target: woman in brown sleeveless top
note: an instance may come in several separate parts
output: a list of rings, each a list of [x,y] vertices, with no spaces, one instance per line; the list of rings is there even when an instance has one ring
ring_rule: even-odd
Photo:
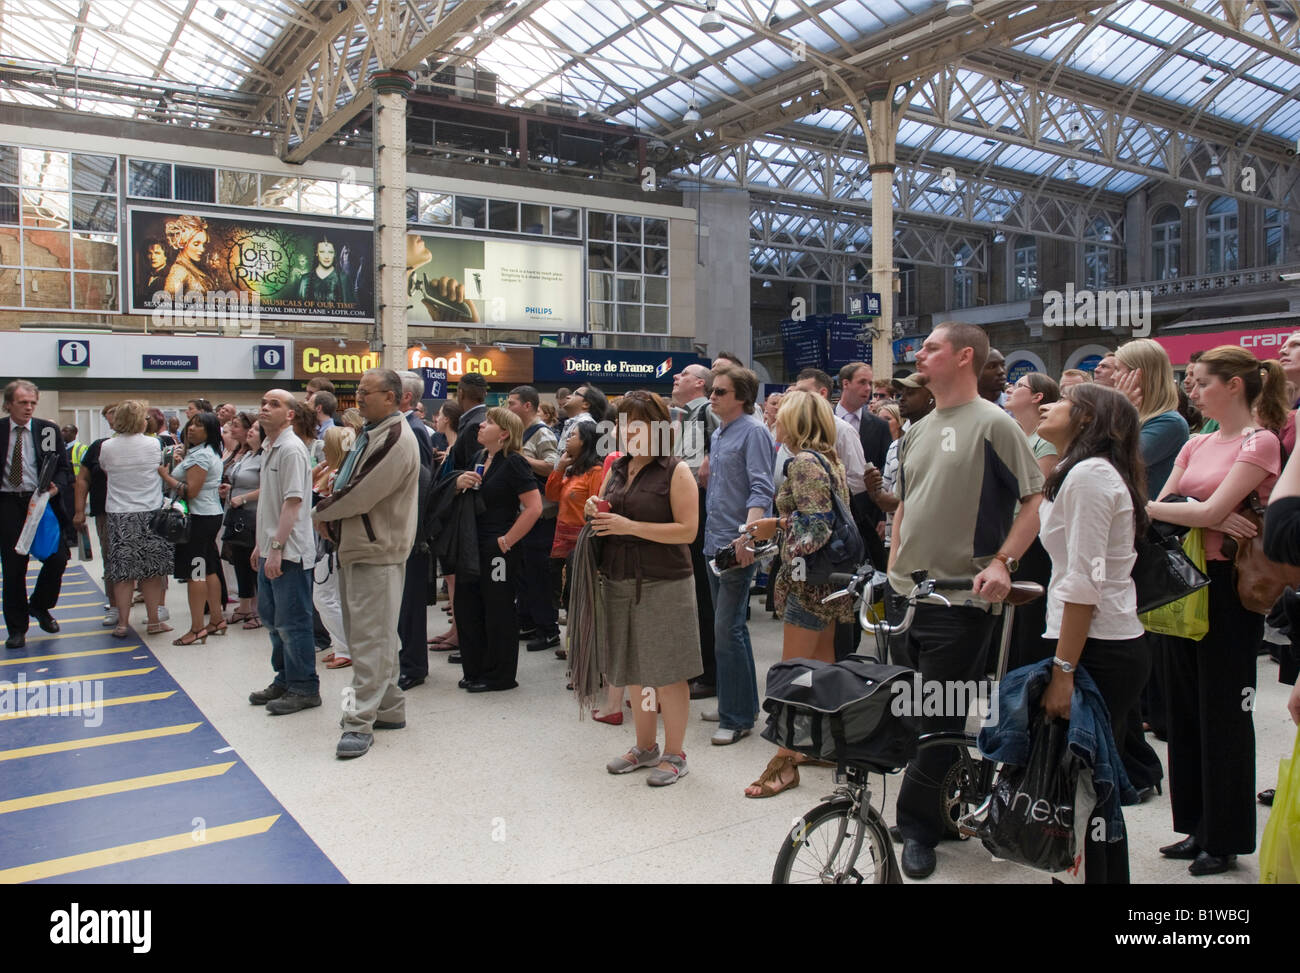
[[[629,688],[636,729],[636,745],[606,766],[609,773],[624,773],[651,766],[650,786],[670,785],[688,772],[683,747],[689,708],[688,680],[700,671],[701,663],[692,568],[688,546],[696,534],[699,494],[689,467],[674,456],[669,412],[661,397],[639,389],[624,396],[617,409],[626,454],[612,465],[600,495],[611,504],[608,512],[597,512],[595,497],[587,501],[586,510],[602,543],[599,586],[599,610],[603,648],[602,669],[609,683]],[[664,715],[665,743],[662,755],[657,742],[658,710]]]

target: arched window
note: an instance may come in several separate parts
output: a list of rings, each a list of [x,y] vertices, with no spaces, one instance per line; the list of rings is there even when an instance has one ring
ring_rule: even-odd
[[[1265,265],[1280,264],[1284,262],[1287,240],[1287,213],[1278,208],[1270,208],[1265,210],[1264,223],[1264,241]]]
[[[974,271],[968,269],[974,255],[973,250],[967,245],[963,245],[954,252],[953,291],[952,309],[961,309],[975,306],[976,283]]]
[[[1238,224],[1238,207],[1235,198],[1220,196],[1214,199],[1207,208],[1205,220],[1206,273],[1215,273],[1237,270],[1239,265]]]
[[[1099,217],[1094,220],[1085,233],[1084,256],[1084,288],[1094,290],[1107,288],[1111,282],[1111,243],[1113,235],[1109,225],[1104,219]]]
[[[1156,280],[1168,279],[1178,277],[1180,273],[1180,247],[1181,219],[1179,209],[1172,205],[1166,205],[1157,210],[1151,224],[1151,279]]]
[[[1022,235],[1015,238],[1013,250],[1013,300],[1028,300],[1038,293],[1037,255],[1036,241],[1033,237]]]

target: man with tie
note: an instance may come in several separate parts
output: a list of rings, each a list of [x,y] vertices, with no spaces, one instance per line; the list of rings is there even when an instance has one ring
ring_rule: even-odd
[[[5,465],[0,483],[0,558],[3,564],[3,611],[8,634],[6,649],[23,649],[29,617],[34,617],[45,632],[58,632],[59,625],[50,612],[58,600],[63,572],[69,557],[67,538],[73,534],[68,506],[73,496],[71,464],[57,424],[34,417],[40,390],[31,382],[15,379],[4,388],[4,405],[9,418],[0,423],[0,454]],[[44,473],[61,531],[59,549],[43,563],[30,599],[26,588],[27,556],[16,554],[15,547],[27,516],[29,503]]]

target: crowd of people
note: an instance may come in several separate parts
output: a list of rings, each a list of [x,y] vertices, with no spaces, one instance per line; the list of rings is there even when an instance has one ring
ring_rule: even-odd
[[[1300,467],[1290,460],[1300,390],[1300,333],[1270,362],[1228,345],[1198,353],[1181,385],[1162,346],[1148,338],[1126,342],[1089,372],[1027,373],[1008,385],[1005,362],[979,327],[947,322],[924,339],[913,375],[878,382],[867,363],[801,371],[790,388],[759,401],[759,378],[730,354],[676,373],[670,398],[637,389],[612,398],[590,383],[557,392],[553,403],[525,384],[490,409],[484,377],[464,375],[454,398],[426,417],[418,375],[374,368],[360,378],[355,409],[342,410],[331,384],[316,378],[301,397],[280,388],[264,393],[257,414],[195,398],[175,428],[143,400],[118,401],[102,410],[113,435],[73,447],[34,414],[39,393],[29,381],[6,387],[0,519],[8,648],[22,648],[29,616],[50,632],[67,550],[46,559],[29,598],[14,542],[34,490],[49,489],[67,540],[95,525],[110,604],[103,623],[124,639],[132,601],[144,602],[148,635],[170,631],[165,600],[170,579],[184,586],[190,623],[174,645],[199,645],[237,625],[267,631],[273,680],[248,700],[279,716],[321,705],[317,664],[353,670],[338,757],[366,754],[376,731],[405,727],[405,694],[424,683],[438,652],[463,668],[458,687],[472,694],[516,689],[520,646],[567,660],[571,688],[599,723],[621,725],[628,695],[636,740],[606,766],[615,775],[648,768],[650,786],[671,786],[689,772],[684,745],[691,700],[716,698],[711,744],[730,747],[752,734],[761,703],[749,625],[760,570],[771,613],[782,621],[782,656],[834,662],[859,649],[854,605],[815,570],[840,511],[847,511],[873,566],[889,575],[892,612],[917,571],[970,583],[945,606],[921,604],[891,654],[932,682],[981,680],[991,670],[1000,605],[1016,580],[1042,583],[1047,597],[1016,612],[1010,667],[1040,667],[1044,711],[1067,720],[1083,692],[1103,699],[1132,802],[1163,793],[1166,772],[1146,733],[1167,740],[1174,842],[1158,850],[1200,876],[1225,871],[1256,846],[1254,727],[1243,693],[1254,692],[1260,654],[1274,651],[1283,681],[1294,683],[1300,629],[1285,622],[1300,605],[1288,588],[1270,625],[1239,597],[1233,559],[1258,536],[1276,561],[1298,562]],[[1148,632],[1139,616],[1132,573],[1138,541],[1155,524],[1203,531],[1209,589],[1209,632],[1198,641]],[[940,788],[952,755],[931,747],[908,765],[896,805],[905,874],[931,875],[945,829]],[[1115,827],[1088,830],[1084,874],[1093,882],[1127,882],[1129,847]],[[742,794],[760,800],[797,787],[806,756],[780,748]],[[156,511],[175,502],[186,506],[187,536],[172,544],[153,528]],[[923,715],[922,732],[963,729],[966,712]],[[443,591],[448,631],[428,637]],[[777,553],[763,568],[755,547],[774,540]],[[1291,691],[1289,712],[1300,721],[1300,690]],[[1266,525],[1248,511],[1268,506]]]

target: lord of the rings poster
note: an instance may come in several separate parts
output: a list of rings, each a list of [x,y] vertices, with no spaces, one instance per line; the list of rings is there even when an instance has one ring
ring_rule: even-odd
[[[364,227],[243,215],[229,216],[180,207],[169,209],[132,207],[130,214],[130,260],[132,311],[153,314],[161,307],[180,308],[196,302],[195,293],[222,298],[231,306],[247,307],[255,294],[260,317],[363,321],[374,319],[372,230]]]

